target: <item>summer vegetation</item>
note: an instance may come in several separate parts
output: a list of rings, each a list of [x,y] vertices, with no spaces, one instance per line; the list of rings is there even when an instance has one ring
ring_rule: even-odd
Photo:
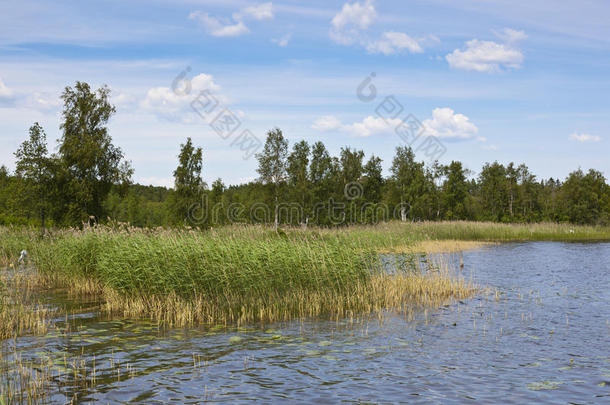
[[[41,290],[62,289],[75,299],[82,297],[86,303],[96,302],[102,312],[110,316],[153,319],[160,326],[181,326],[194,324],[235,325],[310,317],[351,320],[364,325],[371,316],[383,318],[388,312],[409,317],[422,308],[437,307],[452,300],[490,291],[460,276],[459,270],[436,252],[454,252],[496,242],[530,240],[610,240],[610,227],[561,224],[511,224],[464,222],[394,222],[373,225],[357,225],[341,228],[279,228],[259,225],[230,226],[211,229],[156,229],[138,228],[116,222],[77,229],[51,229],[43,238],[37,228],[0,227],[0,264],[14,270],[0,271],[0,340],[24,334],[68,333],[70,325],[65,309],[48,307],[40,294]],[[7,352],[0,351],[0,403],[42,402],[56,384],[67,387],[94,387],[103,376],[96,369],[95,360],[87,362],[77,355],[55,360],[44,357],[32,362],[23,362],[16,346],[6,345]],[[133,376],[134,370],[118,366],[111,377],[120,380]],[[26,266],[16,264],[20,249],[28,249],[30,261]]]
[[[524,164],[486,163],[475,177],[458,160],[447,164],[418,162],[411,147],[397,146],[388,177],[382,174],[382,159],[346,146],[333,157],[322,142],[289,144],[279,127],[270,130],[258,155],[258,180],[228,187],[219,178],[209,186],[203,181],[204,151],[189,138],[181,146],[172,189],[132,184],[133,170],[120,148],[113,144],[107,125],[116,109],[110,102],[108,86],[94,90],[84,81],[65,87],[57,153],[49,153],[45,131],[37,122],[30,127],[28,136],[15,152],[16,166],[13,173],[0,166],[0,265],[10,270],[0,270],[0,340],[28,333],[44,334],[62,314],[38,299],[40,289],[63,288],[72,296],[86,296],[107,314],[133,318],[149,318],[165,326],[263,323],[309,317],[339,319],[400,313],[441,305],[449,300],[466,298],[482,289],[463,277],[450,261],[431,255],[436,252],[455,252],[495,242],[529,240],[555,240],[586,241],[610,239],[610,188],[602,172],[575,170],[565,179],[537,179]],[[51,364],[24,365],[15,353],[11,373],[0,361],[0,403],[38,402],[53,379]],[[91,373],[75,359],[72,379],[83,386],[95,385],[95,364]],[[16,262],[23,249],[28,251],[28,266]]]
[[[0,169],[0,229],[0,261],[13,266],[20,251],[26,248],[36,271],[30,274],[28,291],[38,285],[67,287],[75,294],[96,295],[108,313],[151,318],[167,324],[265,322],[311,316],[343,317],[438,303],[449,298],[469,296],[476,288],[458,277],[446,263],[431,264],[421,269],[412,256],[418,252],[430,253],[438,248],[455,251],[472,246],[472,241],[608,239],[610,212],[610,187],[601,173],[575,171],[564,181],[536,179],[525,165],[486,164],[477,178],[471,178],[460,162],[424,164],[416,161],[413,151],[405,146],[397,147],[388,178],[382,175],[381,160],[373,155],[365,162],[364,152],[345,147],[338,157],[332,157],[322,143],[297,142],[291,150],[280,128],[270,129],[264,146],[257,155],[259,180],[227,188],[219,178],[209,188],[202,178],[204,151],[189,139],[181,146],[173,189],[131,184],[132,169],[108,133],[107,124],[116,110],[109,100],[110,91],[106,85],[96,90],[83,82],[64,88],[58,152],[49,154],[44,128],[33,123],[28,137],[17,149],[15,173]],[[27,312],[19,298],[6,293],[14,289],[2,287],[1,315]],[[3,335],[44,329],[44,323],[34,317],[22,323],[5,322]],[[396,271],[388,273],[383,260],[386,254],[405,255]],[[503,225],[496,222],[536,222],[553,221],[537,225]],[[488,220],[484,223],[459,222],[455,220]]]
[[[167,325],[267,322],[303,317],[321,316],[335,318],[388,311],[404,311],[423,306],[435,306],[451,298],[467,297],[476,291],[476,286],[463,279],[447,261],[431,263],[421,268],[415,254],[439,251],[456,251],[479,246],[484,242],[528,240],[610,240],[610,228],[598,226],[578,226],[555,224],[520,225],[465,222],[437,222],[403,223],[397,221],[379,225],[308,229],[294,228],[275,229],[267,226],[236,226],[202,230],[176,230],[135,228],[125,224],[114,223],[110,226],[97,226],[78,229],[55,230],[43,238],[35,229],[3,228],[0,233],[1,256],[5,265],[14,266],[21,248],[27,248],[36,271],[37,284],[66,287],[75,295],[93,295],[99,297],[105,311],[123,316],[152,318]],[[393,263],[393,271],[387,272],[387,256],[403,258]]]
[[[28,137],[15,152],[16,168],[11,174],[5,166],[0,167],[0,225],[79,226],[86,222],[106,223],[110,220],[126,222],[139,227],[165,227],[194,226],[204,228],[237,223],[263,223],[329,226],[378,223],[392,218],[403,221],[434,220],[468,220],[518,223],[551,222],[568,222],[576,224],[610,224],[610,188],[602,172],[575,170],[564,179],[539,179],[523,164],[486,163],[475,177],[458,160],[447,164],[418,162],[413,151],[407,146],[397,146],[388,177],[382,175],[382,160],[374,155],[365,159],[364,151],[343,147],[338,156],[331,156],[323,143],[297,142],[291,147],[279,128],[269,130],[265,144],[258,154],[258,180],[246,184],[226,186],[220,178],[209,185],[202,180],[205,151],[188,139],[182,144],[174,177],[175,183],[172,189],[132,184],[133,171],[120,148],[113,144],[106,125],[116,110],[109,100],[110,90],[105,86],[94,91],[87,83],[77,82],[73,87],[67,86],[62,95],[64,107],[60,124],[61,136],[57,153],[49,153],[44,129],[36,122],[30,128]]]
[[[405,146],[397,147],[388,178],[382,175],[381,160],[373,155],[365,162],[364,152],[346,147],[334,158],[320,141],[312,145],[302,140],[290,147],[280,128],[269,130],[264,147],[257,153],[259,180],[247,184],[226,187],[219,178],[209,188],[202,178],[204,151],[189,139],[182,143],[172,189],[131,184],[132,169],[119,148],[113,144],[106,125],[116,110],[109,100],[110,90],[105,86],[95,90],[86,83],[79,82],[64,89],[58,153],[49,153],[44,129],[36,122],[16,152],[16,172],[0,169],[0,229],[0,261],[13,267],[20,251],[26,248],[36,271],[30,274],[28,291],[40,285],[68,287],[73,294],[95,295],[107,312],[137,317],[149,317],[166,324],[265,322],[311,316],[342,317],[439,303],[449,298],[469,296],[476,288],[458,277],[446,262],[419,267],[413,255],[437,250],[456,251],[473,246],[473,241],[542,240],[586,240],[609,239],[610,187],[601,173],[574,171],[565,181],[536,179],[524,165],[488,163],[474,179],[460,162],[424,164],[416,161],[413,151]],[[27,313],[17,296],[11,296],[5,279],[0,311],[6,321],[11,313]],[[21,323],[5,322],[3,335],[44,329],[44,322],[36,317]],[[397,272],[386,272],[384,254],[404,255]],[[499,222],[526,222],[530,225],[506,225]],[[487,220],[478,223],[455,220]]]

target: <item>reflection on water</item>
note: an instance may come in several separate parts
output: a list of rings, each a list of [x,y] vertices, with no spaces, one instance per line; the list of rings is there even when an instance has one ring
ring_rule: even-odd
[[[427,403],[498,402],[600,403],[610,400],[610,243],[589,244],[536,242],[500,245],[464,253],[464,274],[479,284],[497,288],[498,293],[459,302],[406,319],[395,314],[382,320],[300,321],[244,328],[204,327],[161,331],[153,324],[126,320],[105,320],[92,313],[81,315],[70,321],[70,328],[60,321],[51,333],[41,337],[25,337],[2,343],[6,358],[17,345],[23,363],[46,364],[52,372],[50,401],[63,403],[77,396],[79,401],[150,403],[246,402],[257,399],[266,402],[283,402],[287,399],[306,402],[423,402]]]

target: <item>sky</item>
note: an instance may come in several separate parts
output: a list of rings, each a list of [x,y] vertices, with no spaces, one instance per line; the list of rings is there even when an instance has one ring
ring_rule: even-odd
[[[0,163],[14,170],[14,153],[34,122],[39,122],[47,132],[51,150],[55,152],[60,131],[63,88],[83,80],[96,88],[107,84],[117,111],[109,123],[110,134],[135,169],[134,182],[172,187],[180,145],[189,137],[204,150],[203,178],[209,184],[220,176],[226,184],[236,184],[256,179],[256,153],[268,130],[279,127],[290,143],[322,141],[335,156],[347,145],[381,157],[386,175],[397,145],[412,145],[419,160],[462,161],[474,177],[485,162],[524,163],[540,178],[565,178],[571,170],[595,168],[610,177],[610,2],[603,0],[513,2],[508,0],[317,1],[161,0],[29,1],[0,3]],[[442,154],[429,157],[419,145],[432,138],[442,146]],[[401,137],[396,127],[414,122],[418,138]]]

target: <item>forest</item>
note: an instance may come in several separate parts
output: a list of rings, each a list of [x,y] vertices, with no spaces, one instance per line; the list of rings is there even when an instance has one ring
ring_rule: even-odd
[[[565,178],[540,179],[524,164],[487,162],[475,176],[458,160],[447,164],[418,162],[412,148],[397,145],[388,176],[383,176],[381,158],[347,146],[342,148],[338,156],[332,156],[322,142],[309,143],[304,140],[290,145],[280,128],[269,129],[263,149],[256,155],[258,180],[245,184],[226,186],[220,178],[207,185],[203,180],[205,151],[188,137],[181,146],[174,175],[174,188],[133,184],[133,170],[120,147],[113,144],[107,125],[116,110],[110,101],[110,89],[104,86],[94,90],[85,82],[76,82],[74,86],[67,86],[62,95],[63,107],[57,153],[50,153],[44,128],[34,122],[15,153],[15,169],[12,173],[4,165],[0,167],[0,225],[26,225],[48,227],[81,227],[85,224],[118,222],[140,227],[192,227],[205,228],[238,223],[263,223],[298,226],[339,226],[353,224],[371,224],[389,220],[412,221],[466,220],[511,223],[551,222],[596,225],[610,225],[610,187],[602,172],[592,169],[585,172],[578,167]]]

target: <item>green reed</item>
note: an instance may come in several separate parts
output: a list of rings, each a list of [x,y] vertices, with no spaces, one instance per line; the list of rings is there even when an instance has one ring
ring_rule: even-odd
[[[539,224],[527,225],[463,222],[432,222],[410,223],[391,222],[370,226],[355,226],[331,229],[309,228],[288,228],[277,231],[263,226],[233,226],[207,230],[138,229],[127,225],[101,226],[82,230],[56,230],[44,238],[36,237],[34,232],[2,229],[0,235],[4,254],[13,261],[22,247],[28,247],[33,264],[42,277],[80,293],[99,293],[113,311],[119,310],[132,315],[161,314],[157,318],[171,318],[173,312],[180,313],[180,319],[192,319],[187,307],[199,312],[199,320],[237,320],[247,322],[255,320],[287,318],[292,315],[341,314],[363,308],[376,308],[375,296],[366,292],[374,277],[381,273],[380,252],[409,252],[405,248],[426,240],[426,250],[437,241],[452,240],[485,241],[556,240],[610,240],[610,228],[577,226],[562,224]],[[391,284],[391,279],[374,279],[380,290]],[[438,282],[439,288],[457,292],[450,283]]]

